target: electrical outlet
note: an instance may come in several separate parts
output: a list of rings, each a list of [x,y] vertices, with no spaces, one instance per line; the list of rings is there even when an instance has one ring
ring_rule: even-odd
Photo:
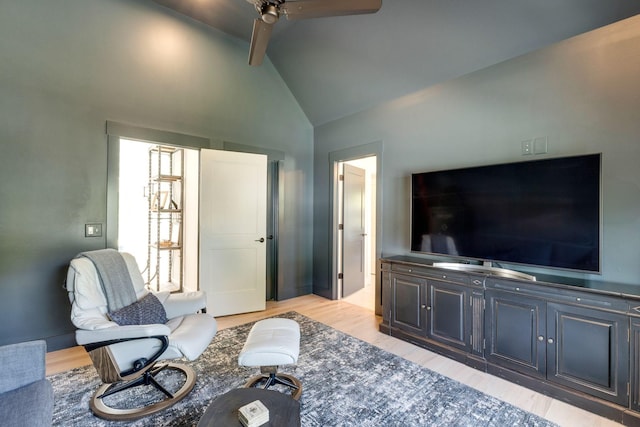
[[[522,155],[531,155],[533,152],[532,146],[533,144],[531,139],[527,140],[522,141],[521,145],[522,147]]]
[[[85,237],[101,237],[102,235],[102,224],[98,223],[93,223],[91,224],[85,224]]]

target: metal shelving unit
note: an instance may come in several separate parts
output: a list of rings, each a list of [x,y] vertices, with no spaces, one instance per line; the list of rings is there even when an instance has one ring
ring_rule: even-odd
[[[183,232],[184,154],[182,149],[166,146],[156,145],[149,148],[149,187],[148,198],[149,202],[148,217],[148,252],[147,285],[151,290],[160,291],[182,292],[183,288],[183,253],[182,238]]]

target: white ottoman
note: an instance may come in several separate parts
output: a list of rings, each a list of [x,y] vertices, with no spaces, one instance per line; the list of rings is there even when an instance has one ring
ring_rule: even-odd
[[[263,381],[265,389],[275,384],[280,384],[290,387],[292,397],[298,401],[302,391],[302,385],[298,379],[290,375],[277,372],[278,366],[296,364],[299,353],[300,330],[298,323],[290,319],[278,318],[261,320],[254,325],[249,333],[243,348],[239,355],[238,360],[239,365],[250,367],[260,367],[262,374],[252,378],[246,383],[244,387],[252,387],[259,386]]]

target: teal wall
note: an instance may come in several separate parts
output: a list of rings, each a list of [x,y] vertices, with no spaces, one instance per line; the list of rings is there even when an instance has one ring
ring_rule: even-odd
[[[314,131],[314,292],[330,296],[329,225],[330,157],[333,152],[377,141],[383,142],[381,215],[382,221],[380,252],[384,255],[405,254],[409,252],[410,173],[415,172],[599,152],[603,153],[603,271],[601,276],[585,276],[590,280],[602,280],[640,285],[640,109],[640,15],[565,41],[552,46],[377,106],[369,110],[316,127]],[[521,141],[545,135],[548,139],[549,152],[545,155],[521,156]]]
[[[314,291],[330,297],[330,203],[329,158],[334,153],[382,141],[380,253],[390,255],[409,251],[409,174],[413,172],[530,159],[520,155],[520,141],[541,135],[549,139],[549,156],[603,152],[604,235],[603,274],[593,279],[636,284],[640,275],[640,168],[640,78],[640,16],[372,108],[313,129],[280,76],[268,61],[260,68],[247,67],[247,44],[172,13],[150,1],[110,0],[0,0],[0,281],[0,344],[46,337],[52,350],[72,344],[68,301],[62,285],[69,260],[80,251],[106,247],[105,238],[84,238],[84,223],[107,223],[107,140],[104,127],[107,120],[210,138],[214,149],[222,146],[224,141],[284,151],[284,223],[281,229],[282,267],[284,298]]]
[[[214,149],[226,141],[284,151],[284,225],[279,236],[287,267],[283,274],[285,298],[311,291],[313,128],[277,72],[268,61],[258,69],[247,65],[248,45],[170,12],[150,1],[110,0],[0,0],[0,272],[0,344],[46,337],[50,350],[70,345],[69,335],[74,329],[68,320],[70,307],[62,285],[69,260],[80,251],[106,247],[105,238],[84,238],[84,223],[106,223],[107,151],[106,120],[210,138]]]

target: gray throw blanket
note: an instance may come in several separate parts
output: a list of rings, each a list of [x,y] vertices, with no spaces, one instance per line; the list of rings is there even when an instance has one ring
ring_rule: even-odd
[[[113,249],[104,249],[100,250],[79,253],[78,257],[85,257],[93,262],[97,270],[100,283],[107,300],[108,306],[108,311],[112,312],[133,303],[137,300],[132,281],[125,260],[119,252]]]

